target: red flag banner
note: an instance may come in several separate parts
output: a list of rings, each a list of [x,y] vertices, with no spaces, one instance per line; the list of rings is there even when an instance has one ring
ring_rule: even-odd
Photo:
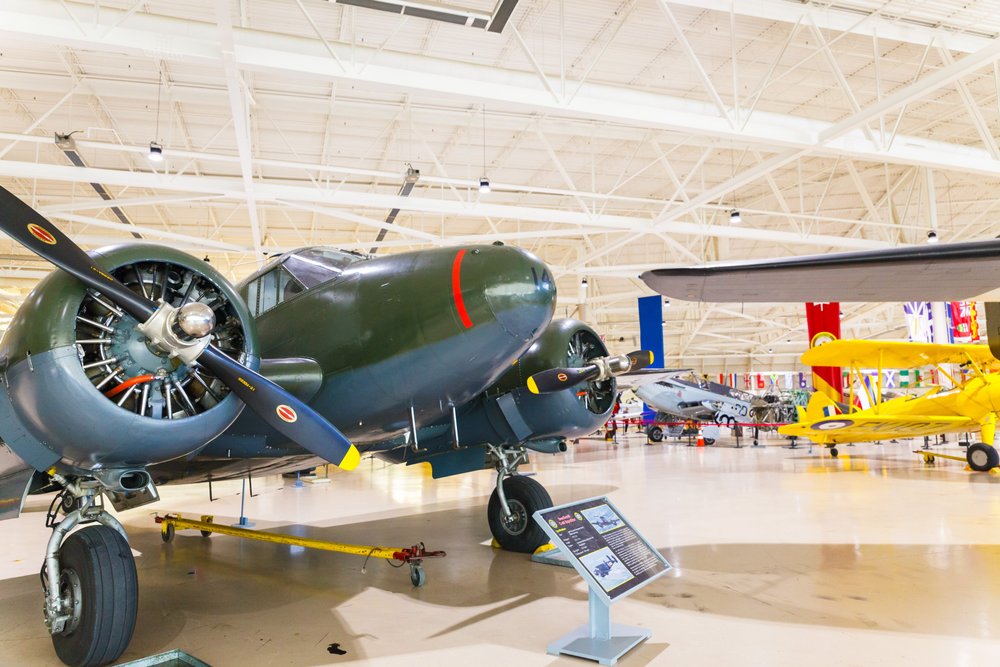
[[[840,322],[840,308],[839,303],[819,303],[805,303],[806,310],[808,334],[811,348],[829,341],[839,339],[841,335]],[[835,401],[843,402],[843,381],[840,367],[813,367],[812,372],[814,390],[822,392]]]

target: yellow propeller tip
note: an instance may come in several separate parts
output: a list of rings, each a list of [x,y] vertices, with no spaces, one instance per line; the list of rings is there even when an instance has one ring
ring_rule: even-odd
[[[648,351],[649,357],[649,363],[650,365],[653,364],[654,360],[654,353],[650,351],[649,353]]]
[[[534,394],[539,394],[538,388],[535,382],[533,377],[529,377],[527,381],[527,386],[530,392]]]
[[[349,471],[355,469],[360,462],[360,454],[356,447],[352,444],[346,454],[338,465],[339,468]]]

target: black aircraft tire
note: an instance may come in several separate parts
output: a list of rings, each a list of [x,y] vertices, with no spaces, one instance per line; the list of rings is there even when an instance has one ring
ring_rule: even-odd
[[[650,441],[657,442],[662,441],[663,437],[663,429],[658,426],[650,426],[647,431],[647,435]]]
[[[833,458],[837,458],[839,454],[838,448],[834,447],[830,449],[830,453]]]
[[[981,442],[977,442],[969,446],[967,450],[967,461],[969,466],[975,471],[985,472],[1000,465],[1000,455],[994,447]]]
[[[135,563],[129,545],[119,532],[104,525],[86,527],[70,535],[60,548],[59,557],[63,582],[76,584],[80,599],[79,621],[68,623],[63,633],[51,636],[58,658],[71,667],[95,667],[113,662],[123,653],[131,640],[135,625],[138,602],[138,587]]]
[[[516,518],[516,524],[512,527],[507,524],[497,490],[491,495],[488,506],[488,521],[492,535],[504,550],[521,553],[532,553],[539,547],[547,543],[549,539],[532,517],[535,511],[553,506],[552,501],[546,489],[532,478],[518,475],[504,479],[504,492],[510,507]]]

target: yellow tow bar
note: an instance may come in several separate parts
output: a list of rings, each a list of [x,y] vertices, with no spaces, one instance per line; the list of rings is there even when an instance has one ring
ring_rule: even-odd
[[[184,518],[176,513],[163,516],[156,516],[155,521],[161,525],[161,536],[164,542],[171,542],[176,530],[191,529],[199,530],[204,537],[208,537],[214,533],[261,541],[350,554],[372,558],[384,559],[410,565],[411,582],[418,587],[426,583],[426,575],[422,567],[422,559],[447,556],[444,551],[427,551],[422,543],[406,548],[398,548],[348,544],[270,532],[260,531],[214,523],[214,517],[210,515],[203,515],[200,521]]]

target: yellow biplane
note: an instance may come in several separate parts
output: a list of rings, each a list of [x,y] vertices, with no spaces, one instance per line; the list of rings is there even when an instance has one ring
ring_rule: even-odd
[[[845,366],[850,368],[852,377],[862,377],[862,369],[878,369],[878,379],[883,377],[883,369],[912,369],[933,366],[952,383],[952,388],[933,387],[920,395],[906,395],[883,400],[880,381],[871,389],[866,382],[852,382],[848,405],[839,405],[820,392],[814,394],[805,408],[799,408],[799,422],[779,427],[779,434],[806,438],[830,448],[832,456],[837,456],[837,444],[980,431],[982,441],[969,445],[965,459],[973,470],[986,471],[998,466],[1000,458],[994,446],[998,413],[1000,413],[1000,375],[989,373],[1000,369],[1000,363],[987,346],[978,345],[914,343],[868,340],[835,340],[808,350],[802,357],[802,362],[812,366]],[[855,384],[859,384],[872,408],[854,409]],[[965,375],[947,369],[951,364],[968,370]]]

